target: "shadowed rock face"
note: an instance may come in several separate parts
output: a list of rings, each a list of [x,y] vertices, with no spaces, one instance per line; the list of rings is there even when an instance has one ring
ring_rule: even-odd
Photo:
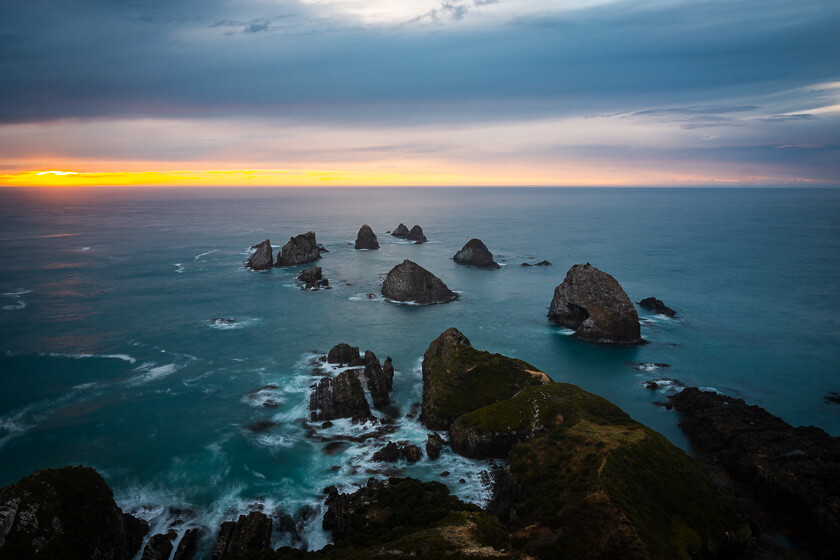
[[[675,409],[683,416],[680,426],[699,453],[707,455],[754,491],[759,500],[781,514],[782,518],[794,529],[802,544],[825,557],[835,557],[840,545],[840,440],[815,427],[793,427],[760,407],[748,405],[741,399],[689,387],[669,398]]]
[[[422,457],[422,452],[418,446],[411,444],[403,443],[399,444],[391,442],[373,454],[373,460],[383,462],[396,462],[400,460],[404,460],[411,463],[419,461]]]
[[[316,290],[322,287],[326,288],[330,285],[328,279],[323,277],[321,267],[320,267],[314,265],[300,272],[297,278],[303,289],[311,290],[315,289]]]
[[[380,245],[379,245],[377,237],[369,225],[365,224],[359,230],[355,243],[355,249],[365,249],[372,250],[379,249]]]
[[[245,265],[254,270],[266,270],[271,268],[273,263],[273,251],[270,242],[268,239],[251,247],[256,250],[249,258]]]
[[[363,421],[372,417],[361,383],[358,378],[356,370],[345,370],[334,378],[324,378],[317,385],[310,397],[311,421],[323,421],[341,418],[352,418],[356,420]]]
[[[268,557],[273,552],[270,545],[272,526],[272,520],[262,513],[253,511],[246,515],[240,515],[237,522],[230,521],[222,523],[213,554],[212,560],[235,560],[247,558],[259,559]]]
[[[388,274],[381,288],[382,295],[392,300],[406,302],[413,302],[424,305],[449,302],[457,298],[456,294],[449,289],[439,278],[424,268],[409,260],[405,260],[400,264],[394,267]]]
[[[414,225],[409,232],[406,239],[413,241],[417,243],[422,243],[428,240],[427,239],[423,232],[422,228],[418,225]]]
[[[374,408],[380,408],[390,404],[389,393],[389,381],[380,363],[375,355],[372,351],[366,351],[364,357],[365,365],[364,374],[366,381],[367,387],[370,392]]]
[[[443,438],[439,434],[435,433],[430,433],[427,437],[426,448],[426,452],[428,456],[431,460],[436,460],[440,457],[441,450],[443,443]]]
[[[654,297],[649,297],[640,301],[639,305],[644,308],[654,312],[660,314],[670,317],[676,316],[676,312],[667,306],[660,300]]]
[[[637,344],[642,342],[638,315],[628,296],[614,278],[587,263],[575,265],[569,270],[562,284],[556,287],[548,315],[549,319],[568,328],[574,329],[579,338],[600,342],[628,344]]]
[[[346,343],[342,342],[330,349],[327,358],[327,362],[330,363],[355,367],[356,366],[361,366],[365,363],[362,359],[358,347],[353,347]]]
[[[288,267],[303,264],[314,261],[320,258],[321,252],[316,242],[316,237],[315,232],[309,232],[292,237],[288,243],[284,246],[278,256],[276,264],[277,267]]]
[[[144,536],[149,530],[148,524],[122,512],[114,501],[112,492],[100,475],[90,467],[63,467],[65,468],[40,470],[16,483],[0,489],[0,558],[42,559],[71,558],[131,559],[140,548]]]
[[[392,236],[399,237],[403,238],[409,236],[409,231],[405,224],[401,223],[393,231],[391,234]]]
[[[499,269],[500,265],[494,261],[492,254],[483,242],[477,238],[473,238],[460,250],[454,255],[453,260],[459,264],[481,268]]]

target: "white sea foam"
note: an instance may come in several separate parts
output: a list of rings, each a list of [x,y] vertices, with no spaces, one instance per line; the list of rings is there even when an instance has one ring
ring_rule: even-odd
[[[170,375],[176,372],[179,368],[175,363],[171,363],[162,365],[158,365],[154,362],[146,362],[135,369],[139,374],[127,380],[126,384],[130,386],[136,386],[143,385]]]
[[[90,251],[91,247],[88,246],[80,248],[82,252],[85,252]]]
[[[3,310],[10,311],[25,309],[27,305],[22,296],[31,292],[31,290],[21,289],[0,294],[0,296],[11,299],[10,303],[2,307]]]
[[[362,294],[358,294],[348,297],[348,300],[353,301],[362,301],[377,302],[381,303],[386,300],[379,295],[371,293],[364,293]],[[370,294],[374,297],[369,297]]]
[[[86,353],[74,354],[52,353],[48,353],[46,354],[40,354],[52,357],[65,357],[75,359],[88,359],[93,358],[112,359],[116,359],[124,361],[130,364],[136,364],[136,358],[126,354],[98,354]]]
[[[174,266],[176,267],[175,270],[176,273],[183,273],[185,270],[183,264],[179,263],[175,263]]]
[[[194,261],[198,261],[200,258],[213,253],[217,251],[217,249],[213,249],[195,256],[194,259]]]
[[[250,327],[261,321],[257,318],[243,318],[232,320],[234,322],[228,322],[225,320],[221,320],[218,318],[207,320],[205,324],[211,328],[222,330],[235,330]]]

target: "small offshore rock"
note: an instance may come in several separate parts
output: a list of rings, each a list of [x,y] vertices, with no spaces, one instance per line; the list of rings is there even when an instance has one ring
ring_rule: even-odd
[[[422,453],[420,449],[417,445],[409,444],[399,444],[390,442],[373,454],[373,460],[381,462],[396,462],[399,460],[404,460],[408,462],[418,462],[422,457]]]
[[[443,438],[439,434],[435,433],[430,433],[427,438],[426,447],[426,452],[428,457],[432,460],[437,460],[439,457],[441,452],[441,448],[443,444]]]
[[[676,312],[667,306],[660,300],[654,297],[649,297],[638,302],[640,306],[655,313],[664,315],[670,317],[676,317]]]
[[[321,267],[320,267],[314,265],[300,272],[297,279],[303,289],[310,290],[315,290],[328,287],[329,283],[328,279],[323,277]]]
[[[235,319],[229,318],[220,317],[216,317],[211,319],[211,324],[216,325],[232,325],[236,323]]]
[[[380,248],[377,237],[370,226],[365,224],[359,230],[355,243],[355,249],[359,250],[361,249],[374,250]]]
[[[457,298],[456,294],[449,289],[438,277],[419,265],[409,260],[405,260],[400,264],[394,267],[387,275],[381,289],[382,295],[391,300],[405,302],[412,302],[425,305],[450,302]]]
[[[536,265],[533,266],[552,266],[552,263],[546,260],[544,260],[534,264]]]
[[[427,241],[427,239],[423,232],[422,228],[418,225],[414,225],[409,232],[407,236],[407,239],[416,243],[423,243]]]
[[[500,265],[494,261],[492,253],[480,239],[474,238],[469,241],[453,256],[453,260],[459,264],[480,268],[495,269],[500,268]]]
[[[276,267],[288,267],[303,264],[314,261],[320,258],[321,252],[317,244],[315,232],[310,231],[290,238],[289,242],[284,246],[278,255],[276,263]]]
[[[526,262],[524,262],[520,264],[522,265],[520,266],[525,267],[531,267],[534,266]]]
[[[361,357],[360,352],[358,347],[353,347],[346,343],[342,342],[330,349],[327,356],[327,362],[335,364],[344,365],[351,367],[363,366],[365,363]]]
[[[269,239],[250,247],[256,251],[248,258],[246,266],[254,270],[266,270],[272,268],[273,258],[273,251]]]
[[[409,235],[409,231],[407,227],[401,222],[398,227],[394,229],[391,235],[397,237],[405,238]]]
[[[831,404],[840,404],[840,392],[830,391],[824,398],[825,402]]]
[[[329,251],[323,244],[319,243],[316,244],[316,245],[320,253],[328,253]]]
[[[562,284],[556,286],[548,315],[549,319],[568,328],[574,329],[577,337],[590,341],[625,344],[638,344],[642,342],[638,315],[630,299],[617,281],[610,275],[587,263],[572,266]]]

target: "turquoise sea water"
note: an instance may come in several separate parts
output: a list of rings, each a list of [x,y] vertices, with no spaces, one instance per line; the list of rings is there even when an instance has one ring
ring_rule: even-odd
[[[816,425],[840,436],[840,406],[823,401],[828,391],[840,391],[840,190],[758,189],[176,189],[62,191],[0,190],[0,485],[11,483],[39,468],[76,464],[93,465],[105,476],[121,506],[162,526],[178,515],[213,532],[220,522],[255,507],[295,513],[305,505],[319,506],[321,489],[333,483],[346,488],[384,472],[369,457],[383,443],[366,428],[339,421],[331,430],[314,432],[306,422],[314,359],[342,340],[392,358],[396,367],[395,398],[403,416],[420,397],[419,361],[428,344],[448,326],[460,329],[476,347],[525,359],[560,381],[571,382],[607,398],[686,449],[675,414],[652,403],[665,399],[667,390],[649,391],[642,383],[663,377],[740,396],[795,424]],[[634,302],[653,294],[680,313],[675,320],[640,311],[645,346],[611,347],[580,342],[545,318],[554,289],[572,264],[588,262],[616,277]],[[319,263],[333,288],[316,292],[299,290],[293,279],[300,268],[253,272],[242,267],[251,245],[269,237],[276,250],[293,235],[311,230],[329,250]],[[376,293],[386,271],[408,257],[429,269],[460,294],[458,302],[428,307],[397,305],[365,296]],[[446,455],[437,464],[424,460],[399,472],[446,482],[461,497],[481,503],[487,496],[483,463]],[[450,257],[472,237],[480,237],[504,266],[499,271],[476,270],[456,265]],[[420,246],[401,242],[384,233],[400,224],[421,224],[430,242]],[[361,224],[370,223],[383,245],[379,251],[354,251],[352,243]],[[412,418],[402,418],[390,438],[424,443],[427,432]],[[308,546],[318,548],[327,542],[316,513],[305,532]],[[277,423],[262,432],[248,428],[262,419]],[[216,316],[236,319],[233,326],[211,324]],[[553,267],[520,267],[547,258]]]

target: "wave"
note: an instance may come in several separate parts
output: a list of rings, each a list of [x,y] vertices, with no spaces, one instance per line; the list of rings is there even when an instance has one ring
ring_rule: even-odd
[[[24,309],[27,305],[22,296],[31,292],[31,290],[21,289],[0,294],[3,297],[10,298],[13,302],[2,307],[3,310],[11,311]]]
[[[176,267],[175,270],[176,273],[183,273],[185,270],[183,264],[179,263],[175,263],[174,266]]]
[[[154,362],[146,362],[134,370],[142,373],[130,378],[125,383],[129,386],[136,386],[143,385],[156,380],[166,377],[175,373],[180,367],[174,363],[171,363],[162,365],[158,365]]]
[[[194,259],[194,261],[198,261],[200,258],[213,253],[217,251],[219,249],[213,249],[195,256]]]
[[[252,326],[260,322],[260,319],[256,318],[248,318],[234,319],[221,317],[217,317],[209,320],[205,323],[208,327],[220,330],[233,330],[245,328]]]
[[[75,354],[53,353],[41,353],[40,356],[59,357],[77,359],[89,359],[93,358],[112,359],[116,359],[124,361],[132,365],[136,363],[136,358],[126,354],[99,354],[85,353]]]

